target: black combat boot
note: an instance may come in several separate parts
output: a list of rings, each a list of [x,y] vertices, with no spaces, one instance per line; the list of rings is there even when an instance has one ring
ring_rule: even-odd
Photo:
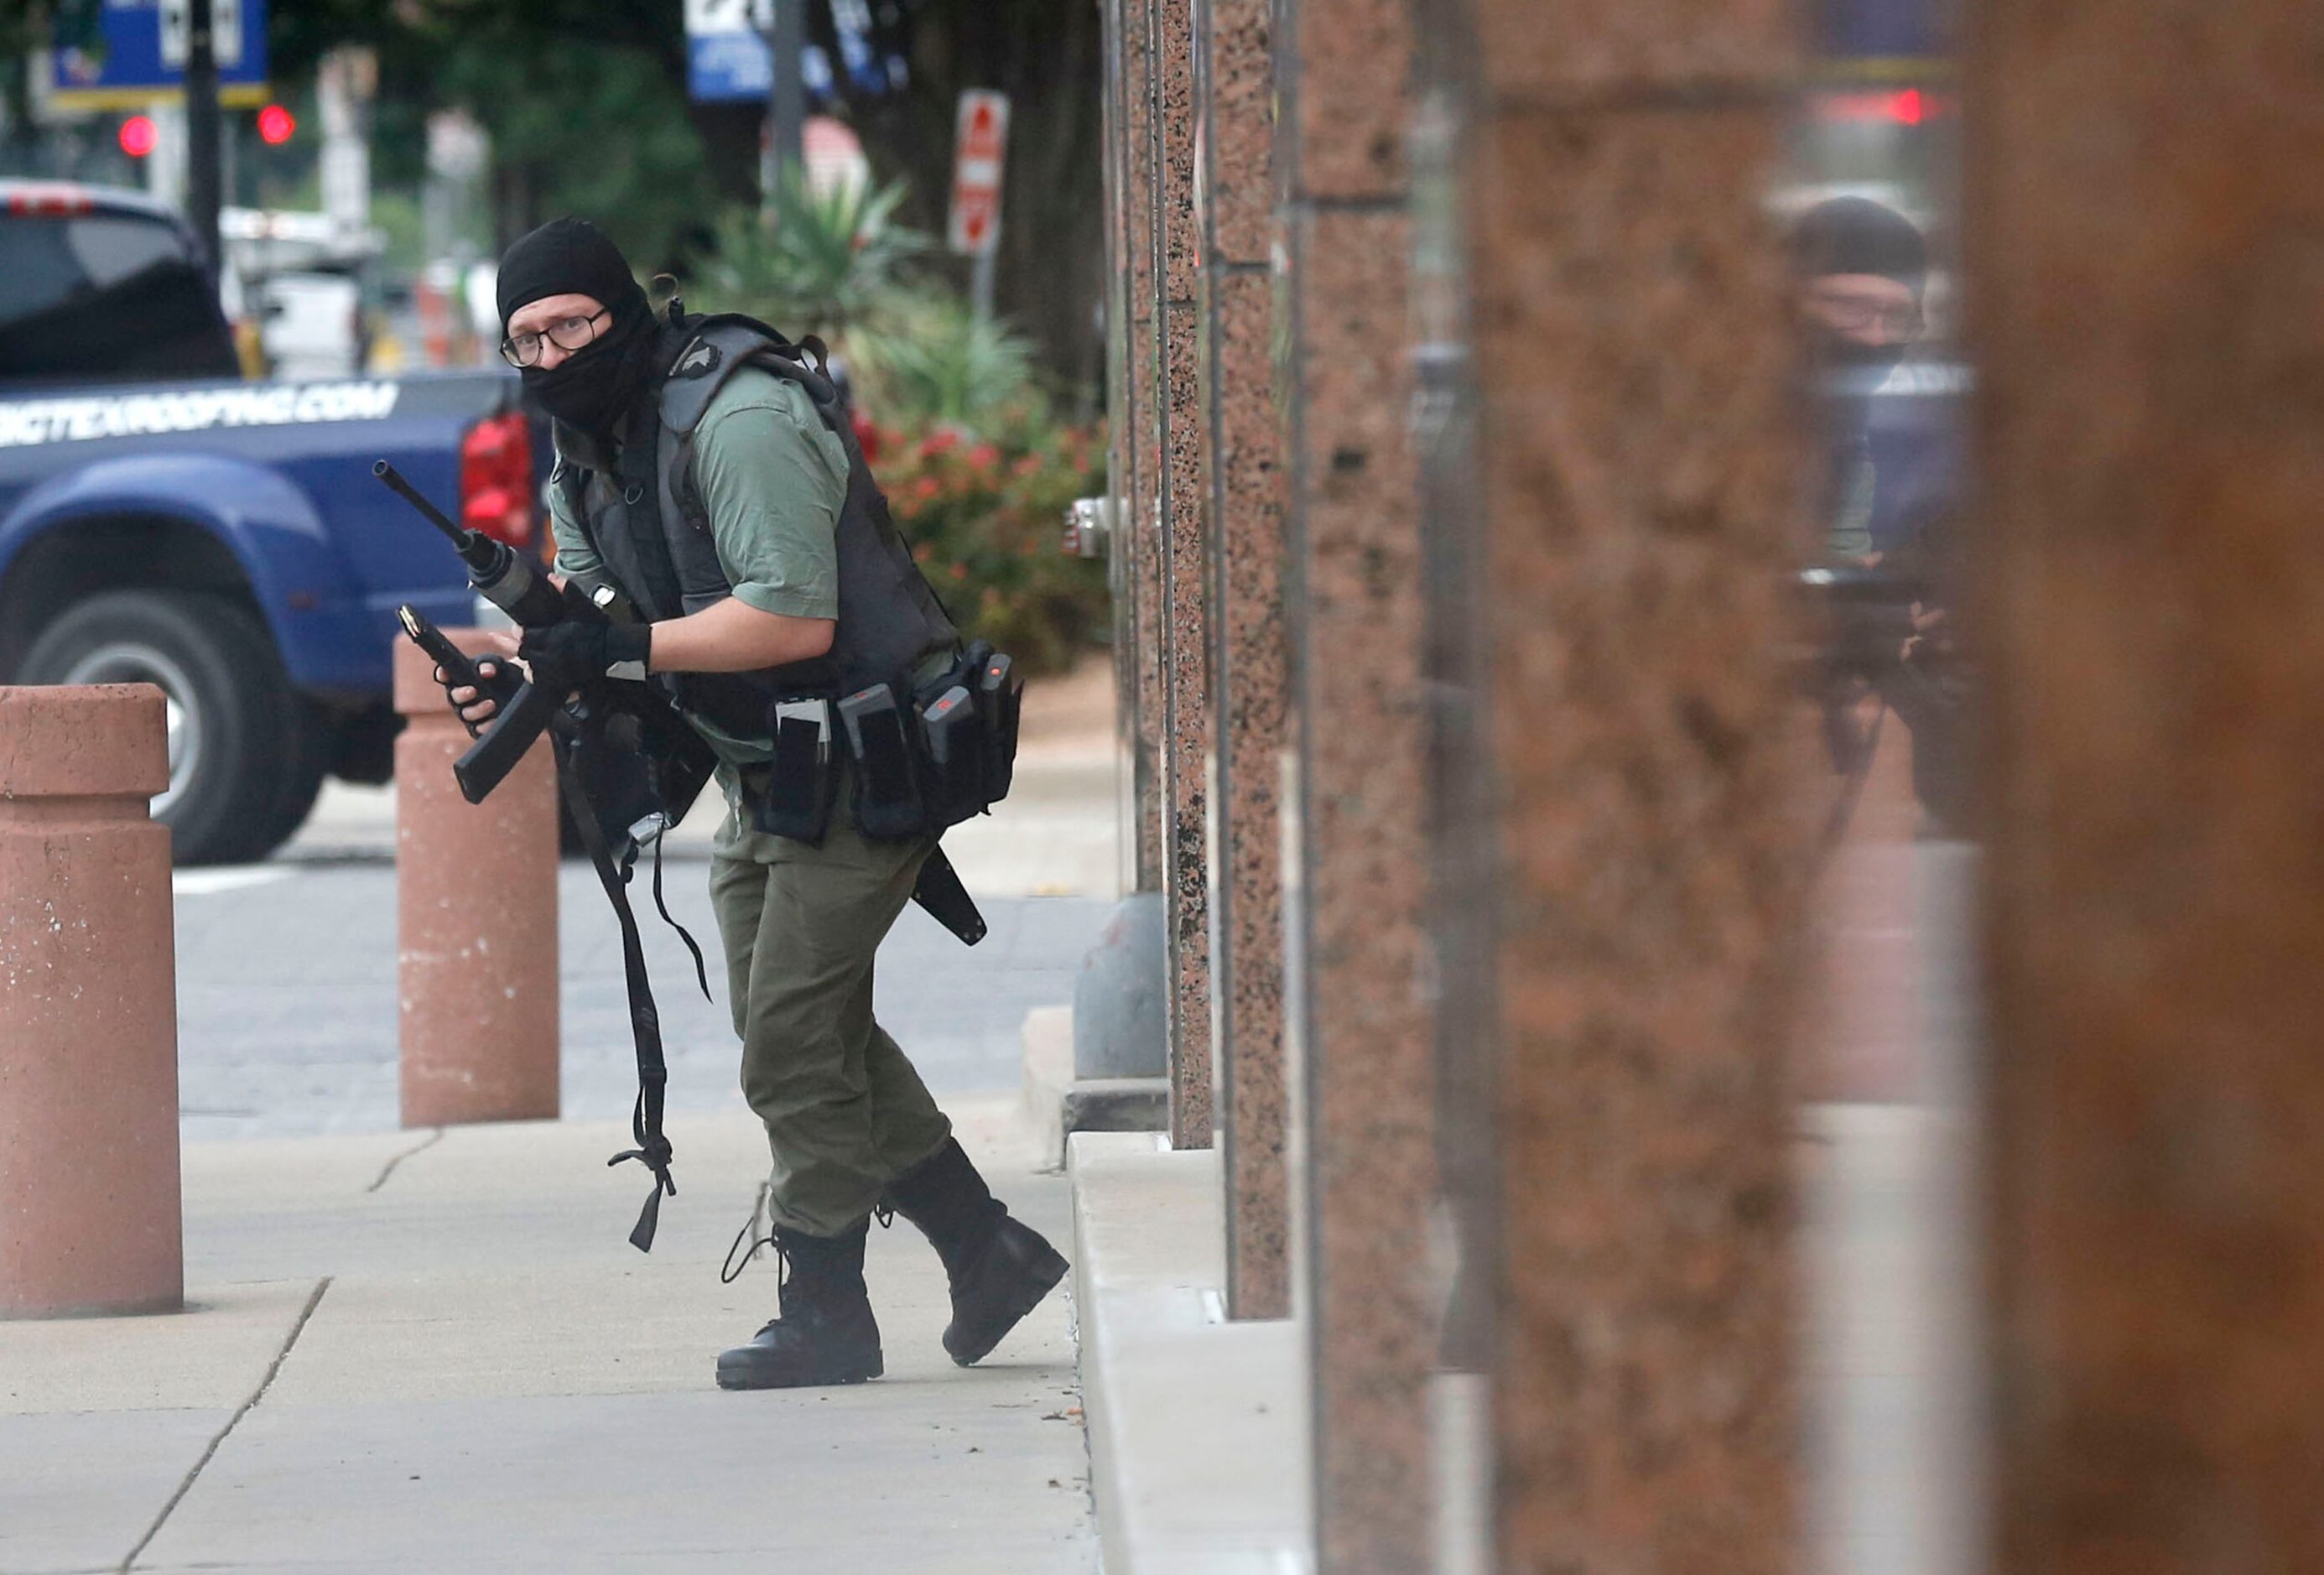
[[[767,1323],[748,1344],[722,1352],[717,1361],[716,1380],[723,1389],[751,1389],[852,1384],[880,1377],[883,1370],[880,1335],[867,1295],[862,1273],[868,1220],[844,1235],[830,1239],[778,1228],[773,1239],[785,1267],[778,1290],[779,1317]]]
[[[941,1149],[887,1188],[887,1201],[929,1238],[947,1272],[954,1316],[943,1337],[944,1348],[958,1365],[967,1366],[983,1358],[1064,1277],[1068,1263],[1043,1237],[1013,1217],[994,1197],[956,1140],[948,1138]]]

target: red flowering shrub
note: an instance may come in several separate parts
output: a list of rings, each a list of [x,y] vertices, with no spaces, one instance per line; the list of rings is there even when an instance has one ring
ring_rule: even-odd
[[[1012,653],[1028,674],[1062,669],[1082,649],[1106,638],[1110,625],[1104,563],[1069,556],[1061,549],[1067,507],[1076,498],[1103,493],[1102,445],[1086,431],[1026,419],[989,434],[969,434],[946,427],[914,438],[884,427],[879,430],[879,476],[898,524],[962,631]]]

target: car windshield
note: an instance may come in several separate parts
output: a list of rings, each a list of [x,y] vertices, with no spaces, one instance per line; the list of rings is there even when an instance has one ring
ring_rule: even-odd
[[[0,214],[0,377],[51,380],[135,376],[232,375],[237,369],[230,340],[204,273],[180,230],[161,219],[132,214]]]

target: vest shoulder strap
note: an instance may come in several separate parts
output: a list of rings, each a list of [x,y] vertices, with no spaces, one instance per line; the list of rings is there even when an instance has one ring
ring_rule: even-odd
[[[808,358],[816,345],[796,345],[755,319],[732,313],[698,319],[691,336],[671,363],[671,369],[661,388],[659,409],[663,428],[685,438],[690,438],[721,390],[744,366],[755,366],[800,384],[827,421],[838,394],[829,377]]]
[[[822,342],[811,336],[795,344],[759,320],[741,314],[720,314],[693,319],[687,326],[691,335],[672,360],[658,401],[661,430],[661,458],[670,493],[681,517],[696,530],[707,532],[707,516],[693,475],[691,439],[720,391],[742,367],[755,366],[798,384],[807,394],[826,428],[841,434],[843,442],[852,444]]]

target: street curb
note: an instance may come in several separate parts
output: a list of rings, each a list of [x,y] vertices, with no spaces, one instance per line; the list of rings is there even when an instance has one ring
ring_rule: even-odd
[[[1312,1569],[1302,1331],[1291,1321],[1225,1322],[1220,1301],[1225,1269],[1221,1169],[1217,1150],[1173,1151],[1155,1134],[1078,1132],[1067,1139],[1074,1198],[1079,1357],[1102,1557],[1108,1575],[1283,1575]]]
[[[1027,1015],[1022,1032],[1024,1117],[1038,1143],[1043,1168],[1055,1169],[1065,1165],[1065,1140],[1075,1132],[1154,1134],[1167,1128],[1169,1089],[1166,1077],[1074,1078],[1074,1009],[1056,1005],[1035,1009]]]

